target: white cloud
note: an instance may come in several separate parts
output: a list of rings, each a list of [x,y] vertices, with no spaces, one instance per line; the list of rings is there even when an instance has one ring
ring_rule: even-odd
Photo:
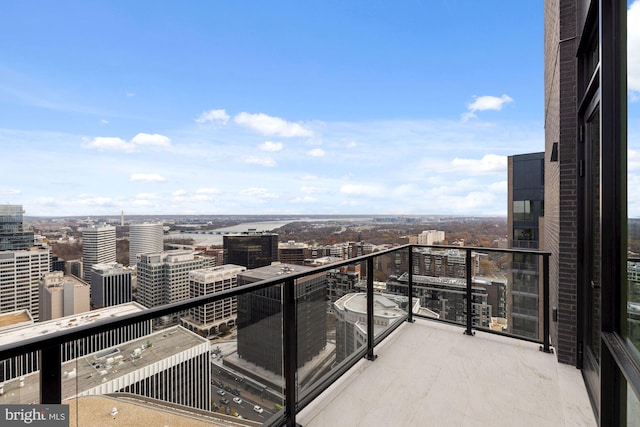
[[[277,163],[272,159],[268,157],[267,157],[248,156],[243,159],[245,163],[254,164],[256,164],[267,167],[273,167],[277,166]]]
[[[450,163],[450,172],[462,172],[473,175],[482,175],[496,173],[506,173],[507,169],[507,156],[504,156],[492,154],[488,154],[479,159],[474,159],[454,158]]]
[[[200,124],[209,123],[216,123],[224,125],[228,123],[230,117],[224,109],[213,109],[215,110],[204,111],[200,116],[195,119],[196,122]]]
[[[628,170],[631,171],[640,169],[640,151],[631,149],[628,149],[627,159],[628,161]]]
[[[159,197],[157,194],[153,193],[140,193],[135,196],[137,198],[135,199],[146,200],[155,199],[159,199]]]
[[[275,199],[280,196],[270,193],[266,188],[260,188],[254,187],[252,188],[248,188],[240,191],[239,194],[245,196],[262,199]]]
[[[90,148],[95,148],[99,150],[105,150],[120,151],[130,153],[136,151],[136,145],[128,142],[120,138],[114,137],[96,137],[89,142],[86,146]]]
[[[318,179],[317,176],[308,174],[307,175],[301,176],[300,179],[304,181],[315,181]]]
[[[349,196],[359,196],[374,197],[382,195],[382,190],[376,186],[368,185],[350,184],[346,184],[340,187],[340,193]]]
[[[627,61],[628,83],[628,89],[632,92],[631,97],[632,101],[636,101],[640,100],[640,0],[635,0],[628,9],[627,16],[627,46],[628,56]]]
[[[326,193],[328,189],[310,186],[303,186],[299,189],[301,193],[310,194],[317,194]]]
[[[242,112],[235,116],[234,121],[238,124],[255,130],[265,135],[272,135],[284,137],[312,137],[314,133],[297,123],[288,122],[281,118],[267,115],[262,113],[253,114]]]
[[[100,121],[101,125],[105,125],[109,124],[109,121],[105,119],[101,119]]]
[[[196,191],[197,194],[219,194],[222,192],[218,189],[214,188],[201,188]]]
[[[16,195],[21,193],[22,192],[18,189],[0,189],[0,195]]]
[[[145,145],[163,147],[170,147],[170,139],[166,136],[159,134],[155,134],[139,133],[130,141],[137,145]]]
[[[135,173],[131,175],[130,180],[134,182],[138,181],[153,182],[161,182],[165,181],[165,178],[158,174],[151,174]]]
[[[137,133],[129,143],[123,139],[116,137],[96,137],[86,144],[86,147],[100,150],[119,151],[127,153],[131,153],[137,151],[139,146],[145,146],[170,147],[170,139],[166,136],[158,134]]]
[[[126,91],[125,94],[126,97],[134,97],[136,94],[134,92]]]
[[[297,197],[291,200],[292,203],[300,204],[309,203],[314,203],[318,201],[318,199],[310,196],[305,196],[301,197]]]
[[[186,191],[181,189],[182,190],[177,190],[172,193],[172,196],[177,197],[181,196],[186,194]]]
[[[326,154],[324,150],[319,148],[316,148],[311,150],[307,153],[309,156],[316,157],[322,157]]]
[[[282,143],[280,142],[265,141],[264,143],[260,144],[259,148],[264,151],[274,152],[281,151],[284,147]]]
[[[504,181],[495,182],[491,184],[486,188],[492,192],[498,193],[502,193],[506,194],[508,190],[508,183],[506,180]]]
[[[477,117],[475,113],[479,111],[494,110],[501,110],[505,104],[513,102],[512,98],[505,94],[500,97],[490,96],[474,96],[474,101],[466,105],[469,110],[462,115],[462,120],[465,121],[469,119]]]

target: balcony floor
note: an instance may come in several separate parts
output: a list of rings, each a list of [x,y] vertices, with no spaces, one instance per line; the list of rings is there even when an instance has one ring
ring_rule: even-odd
[[[536,426],[597,426],[580,372],[576,367],[557,363],[555,355],[543,353],[536,344],[478,331],[473,338],[463,334],[462,328],[432,321],[418,320],[413,324],[404,324],[376,348],[377,361],[362,360],[298,415],[297,422],[305,427],[344,426]]]

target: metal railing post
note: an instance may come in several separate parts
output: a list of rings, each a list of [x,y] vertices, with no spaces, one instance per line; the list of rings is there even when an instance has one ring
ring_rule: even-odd
[[[40,404],[60,404],[62,399],[62,387],[61,382],[62,378],[61,369],[61,345],[55,345],[50,347],[45,348],[40,351]]]
[[[286,280],[283,286],[283,361],[285,388],[285,425],[290,426],[296,426],[297,398],[296,394],[297,380],[297,319],[295,295],[295,280]]]
[[[408,313],[407,322],[414,323],[413,314],[413,305],[412,301],[413,295],[413,246],[409,246],[408,251],[409,249],[408,260],[409,265],[408,272]]]
[[[543,328],[543,347],[540,349],[546,353],[551,353],[550,344],[550,303],[549,280],[549,255],[543,255]]]
[[[373,256],[367,258],[367,343],[368,349],[366,358],[369,360],[375,360],[376,356],[374,353],[374,311],[373,272],[374,263],[373,262]]]
[[[466,265],[466,327],[465,334],[469,335],[473,335],[472,324],[472,264],[471,249],[466,249],[465,257]]]

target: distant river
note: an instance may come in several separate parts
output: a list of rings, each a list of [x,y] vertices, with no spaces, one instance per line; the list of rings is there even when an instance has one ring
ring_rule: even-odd
[[[271,231],[278,228],[295,221],[304,221],[309,219],[294,219],[286,221],[266,221],[245,223],[213,230],[214,231],[220,231],[236,233],[246,232],[253,229],[259,232],[264,231]],[[223,243],[223,235],[211,234],[186,233],[173,233],[165,235],[165,239],[182,238],[190,238],[194,240],[194,244],[199,246],[222,245]]]

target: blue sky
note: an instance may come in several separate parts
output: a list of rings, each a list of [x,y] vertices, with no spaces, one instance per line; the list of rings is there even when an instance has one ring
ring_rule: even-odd
[[[0,4],[0,142],[3,154],[0,178],[0,203],[22,204],[29,215],[166,214],[506,214],[506,155],[544,150],[543,47],[543,2],[531,1],[489,4],[475,1],[257,1],[235,2],[207,1],[182,3],[113,1],[93,2],[68,1],[44,2],[6,0]],[[640,58],[630,52],[630,186],[640,187]],[[640,0],[629,12],[630,28],[640,28]],[[640,216],[640,197],[630,194],[630,216]],[[640,46],[640,32],[629,35],[630,45]]]

